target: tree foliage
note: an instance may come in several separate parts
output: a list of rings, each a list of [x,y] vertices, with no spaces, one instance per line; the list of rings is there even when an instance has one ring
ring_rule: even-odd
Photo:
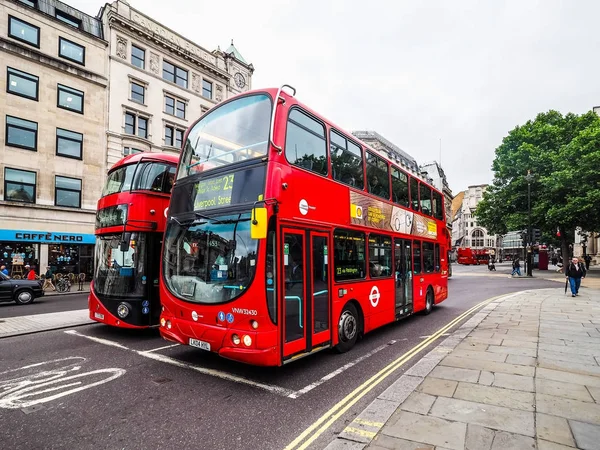
[[[559,112],[551,110],[510,131],[496,151],[492,167],[494,174],[493,183],[487,189],[476,211],[478,222],[492,233],[501,234],[511,231],[528,228],[528,183],[526,176],[530,170],[531,210],[531,228],[541,228],[544,237],[555,236],[558,229],[561,233],[560,240],[565,254],[569,242],[573,242],[576,226],[588,231],[600,231],[600,117],[592,111],[582,115],[568,114],[564,116]]]

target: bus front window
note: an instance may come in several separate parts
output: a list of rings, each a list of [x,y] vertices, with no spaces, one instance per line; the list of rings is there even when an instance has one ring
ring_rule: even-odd
[[[266,155],[268,147],[270,122],[272,109],[270,97],[264,94],[258,94],[240,98],[216,107],[201,119],[190,131],[183,149],[177,179],[183,178],[209,168],[224,166],[235,162]]]
[[[188,221],[171,220],[167,228],[164,245],[163,266],[164,276],[168,289],[175,295],[184,300],[196,303],[213,304],[227,302],[241,295],[250,284],[254,276],[257,254],[257,241],[250,238],[250,213],[245,213],[217,217],[213,219],[200,219]]]
[[[118,234],[107,236],[98,236],[96,243],[94,288],[97,294],[101,295],[118,297],[131,296],[144,296],[146,284],[144,266],[146,239],[145,233],[133,233],[129,241],[122,244],[122,235]],[[124,245],[127,245],[127,249],[123,249]]]

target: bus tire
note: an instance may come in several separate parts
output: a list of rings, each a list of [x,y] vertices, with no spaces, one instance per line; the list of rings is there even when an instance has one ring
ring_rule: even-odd
[[[338,321],[338,343],[334,349],[339,353],[344,353],[350,350],[355,344],[357,340],[359,332],[359,316],[356,307],[351,303],[347,303],[344,307]]]
[[[423,314],[425,315],[429,315],[432,311],[435,303],[433,291],[431,287],[430,286],[427,290],[426,297],[426,303],[424,311],[423,309]]]

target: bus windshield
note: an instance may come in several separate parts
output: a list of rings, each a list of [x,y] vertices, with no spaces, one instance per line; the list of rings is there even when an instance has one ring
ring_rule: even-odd
[[[272,108],[270,97],[264,94],[258,94],[240,98],[215,108],[200,120],[190,131],[183,150],[177,180],[207,169],[227,165],[231,163],[266,155],[268,149],[270,118]]]
[[[146,235],[142,233],[132,233],[128,243],[125,252],[122,246],[122,233],[97,237],[95,253],[96,262],[95,266],[94,289],[97,294],[116,297],[137,296],[144,296],[146,281],[144,265],[146,247]]]
[[[176,166],[163,163],[151,162],[143,162],[136,164],[131,164],[120,167],[109,173],[106,184],[102,193],[102,197],[112,194],[132,190],[145,190],[164,193],[170,193],[174,181]]]
[[[206,216],[187,222],[180,222],[173,219],[168,225],[165,237],[163,263],[164,277],[167,287],[173,294],[186,301],[205,304],[223,303],[232,300],[242,294],[252,281],[256,267],[257,249],[257,241],[250,238],[250,213],[232,214],[211,219]]]

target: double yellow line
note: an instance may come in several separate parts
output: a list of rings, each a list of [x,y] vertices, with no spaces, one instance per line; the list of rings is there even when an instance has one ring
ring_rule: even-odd
[[[503,296],[497,296],[486,300],[478,304],[466,311],[413,348],[385,367],[354,390],[330,409],[287,446],[286,445],[285,450],[300,450],[305,449],[313,442],[350,408],[390,375],[414,356],[423,350],[454,326],[466,317],[478,309]]]

